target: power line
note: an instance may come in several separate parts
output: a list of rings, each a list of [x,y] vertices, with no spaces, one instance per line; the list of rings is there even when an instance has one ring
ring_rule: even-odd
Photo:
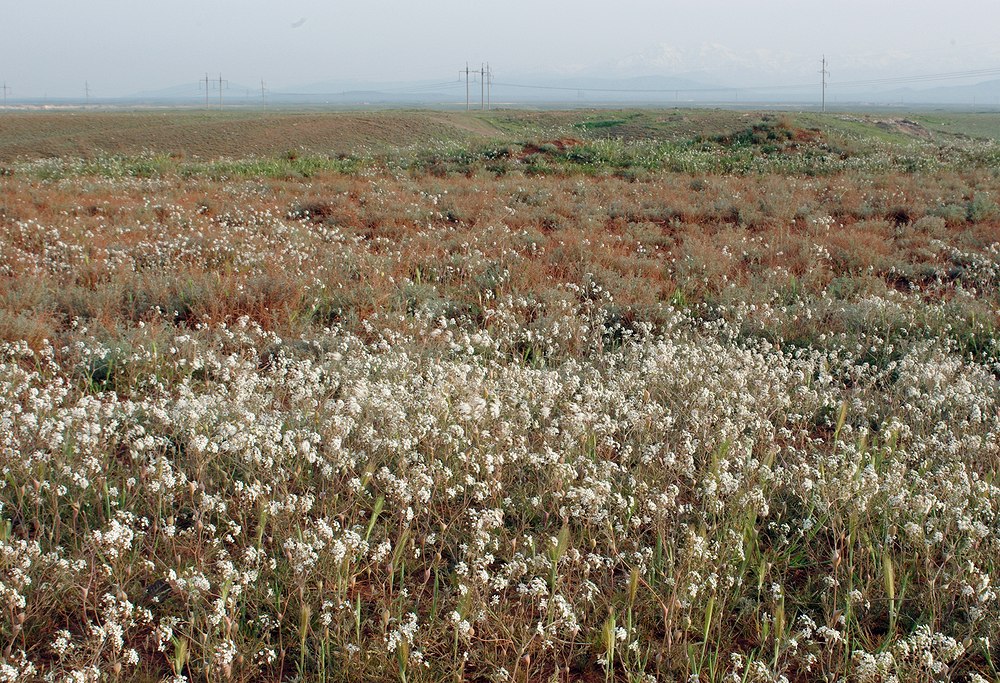
[[[380,88],[372,92],[377,94],[382,93],[394,93],[402,95],[409,94],[422,94],[439,90],[460,87],[462,82],[453,82],[438,84],[431,84],[423,86],[402,87],[390,88]],[[269,88],[268,91],[272,96],[313,98],[320,97],[337,97],[344,96],[349,91],[331,92],[294,92],[280,91],[272,92]]]
[[[497,86],[524,89],[573,92],[670,94],[687,93],[714,93],[743,91],[805,90],[816,87],[814,83],[780,84],[735,87],[727,86],[656,88],[588,87],[494,82]],[[929,82],[992,76],[1000,76],[1000,68],[995,68],[924,74],[838,82],[828,79],[829,73],[826,67],[825,55],[822,61],[823,88],[837,88]]]
[[[848,81],[840,83],[830,83],[839,87],[847,86],[887,85],[894,84],[928,82],[944,80],[951,80],[990,76],[1000,76],[1000,68],[982,69],[939,73],[935,74],[925,74],[874,79]]]
[[[392,92],[413,93],[418,93],[424,91],[429,91],[459,87],[461,84],[461,75],[464,71],[460,69],[460,78],[458,82],[453,81],[440,83],[434,83],[421,85],[405,86],[401,86],[390,88],[379,88],[377,92]]]
[[[408,86],[403,86],[388,88],[379,88],[371,92],[386,93],[395,92],[403,94],[411,93],[418,94],[422,92],[459,87],[462,85],[461,79],[457,82],[453,81],[449,82],[432,84]],[[308,93],[292,92],[282,91],[276,94],[288,96],[331,96],[342,95],[349,91],[331,92],[319,93],[321,92]]]
[[[591,92],[651,93],[700,92],[730,92],[737,89],[734,87],[712,87],[690,88],[608,88],[586,87],[560,86],[538,85],[507,83],[497,82],[497,86],[531,89],[558,91]],[[802,85],[782,87],[790,87],[803,88],[808,86]],[[739,89],[762,89],[752,87],[742,87]]]

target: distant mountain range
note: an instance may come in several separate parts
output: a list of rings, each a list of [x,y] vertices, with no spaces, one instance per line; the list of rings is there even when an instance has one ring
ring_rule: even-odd
[[[946,104],[971,105],[987,107],[1000,107],[1000,79],[977,83],[972,85],[950,86],[942,86],[918,90],[910,88],[890,90],[880,93],[881,96],[903,102],[912,102]],[[860,92],[857,97],[861,97]]]
[[[574,105],[621,103],[625,104],[764,103],[815,104],[821,97],[821,84],[769,89],[765,86],[749,87],[687,77],[653,76],[622,78],[587,76],[529,77],[494,78],[489,94],[491,102],[499,106],[540,103]],[[286,105],[298,104],[362,105],[367,104],[417,104],[465,106],[466,82],[457,80],[452,82],[428,81],[374,83],[344,81],[321,82],[264,91],[264,101]],[[836,105],[857,104],[890,105],[907,104],[1000,106],[1000,79],[971,84],[930,87],[842,87],[833,82],[827,88],[827,102]],[[204,100],[204,90],[192,84],[137,94],[133,99],[177,99]],[[233,104],[262,102],[260,87],[231,84],[222,95]],[[479,105],[486,95],[480,81],[470,81],[468,90],[470,105]],[[218,90],[212,89],[209,100],[218,96]]]
[[[342,107],[373,106],[430,106],[465,108],[467,91],[470,108],[479,108],[488,96],[493,107],[539,106],[638,105],[682,106],[687,105],[816,105],[821,98],[820,83],[770,88],[763,86],[750,87],[689,77],[647,76],[626,78],[570,75],[562,76],[494,78],[488,91],[478,80],[462,81],[422,81],[377,83],[350,81],[321,82],[273,89],[250,84],[228,83],[221,92],[223,106],[290,106],[300,105]],[[968,84],[921,88],[907,87],[840,86],[834,81],[827,88],[827,104],[836,107],[855,105],[884,106],[943,106],[1000,108],[1000,79]],[[193,82],[140,92],[122,98],[90,98],[91,105],[130,106],[218,106],[220,93],[216,83],[210,81],[206,99],[205,82]],[[10,98],[10,105],[59,105],[68,106],[84,104],[79,98],[47,98],[43,101]]]

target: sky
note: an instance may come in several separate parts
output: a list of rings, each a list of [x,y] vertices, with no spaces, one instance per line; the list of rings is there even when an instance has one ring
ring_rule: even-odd
[[[721,84],[768,85],[816,81],[824,53],[832,82],[1000,68],[1000,3],[995,0],[908,0],[904,3],[879,0],[664,0],[505,0],[489,3],[472,0],[177,0],[1,0],[3,33],[0,39],[0,81],[7,83],[12,97],[82,97],[87,83],[94,97],[115,97],[197,82],[207,72],[235,84],[287,90],[319,83],[386,83],[457,80],[459,68],[488,61],[500,81],[534,77],[688,75]],[[951,85],[967,80],[928,84]]]

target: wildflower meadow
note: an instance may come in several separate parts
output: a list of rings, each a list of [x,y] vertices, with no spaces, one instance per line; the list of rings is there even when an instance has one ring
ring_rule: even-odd
[[[535,682],[992,681],[1000,679],[998,560],[1000,556],[1000,142],[967,136],[903,137],[858,116],[739,115],[718,129],[676,133],[586,123],[590,114],[480,117],[496,135],[360,148],[354,153],[195,158],[162,150],[8,159],[0,176],[0,681],[403,681]]]

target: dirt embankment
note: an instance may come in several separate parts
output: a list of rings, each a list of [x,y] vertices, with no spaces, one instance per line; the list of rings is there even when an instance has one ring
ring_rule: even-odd
[[[933,135],[929,130],[917,122],[903,118],[893,119],[880,120],[876,122],[876,126],[881,129],[890,132],[926,139],[932,139]]]

